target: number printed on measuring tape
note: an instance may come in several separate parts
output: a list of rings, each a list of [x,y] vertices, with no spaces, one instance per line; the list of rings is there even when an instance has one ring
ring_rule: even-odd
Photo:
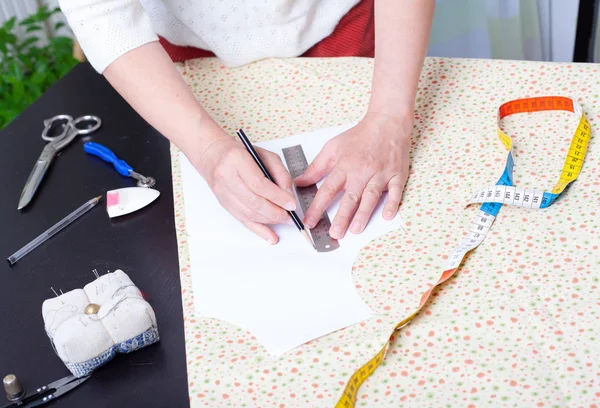
[[[501,105],[498,111],[498,138],[508,151],[505,169],[495,185],[486,186],[472,195],[467,205],[475,203],[482,204],[470,226],[468,234],[458,246],[454,248],[448,257],[445,270],[440,276],[437,282],[422,295],[416,310],[396,325],[394,330],[399,330],[408,324],[424,307],[433,291],[449,279],[459,268],[466,254],[480,245],[484,240],[501,208],[504,204],[531,209],[543,209],[549,207],[571,182],[576,180],[581,172],[591,135],[590,127],[580,105],[570,98],[557,96],[513,100]],[[574,113],[578,121],[558,181],[550,191],[513,186],[513,176],[514,160],[512,150],[514,141],[500,128],[500,120],[510,114],[560,110]],[[389,339],[374,357],[352,374],[336,406],[346,408],[354,407],[359,387],[375,370],[384,358],[389,344]]]
[[[541,207],[544,196],[544,192],[539,190],[531,189],[525,189],[520,187],[496,185],[496,186],[484,188],[482,191],[474,194],[468,204],[479,203],[492,202],[516,206],[535,209],[544,208],[548,206],[550,202]]]

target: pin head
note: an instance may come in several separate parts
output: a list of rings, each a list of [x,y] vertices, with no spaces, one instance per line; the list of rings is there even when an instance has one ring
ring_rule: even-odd
[[[101,307],[97,304],[91,303],[87,305],[84,311],[85,314],[88,315],[97,314],[100,308]]]

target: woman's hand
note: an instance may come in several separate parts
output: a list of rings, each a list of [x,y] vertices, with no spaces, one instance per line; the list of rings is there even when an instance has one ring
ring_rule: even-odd
[[[315,226],[332,200],[341,190],[345,190],[340,205],[329,232],[333,239],[343,238],[349,226],[352,233],[361,233],[367,224],[384,191],[389,191],[383,210],[383,217],[388,220],[393,219],[399,207],[404,187],[408,176],[410,137],[413,123],[412,119],[402,120],[381,113],[368,113],[358,125],[330,140],[302,175],[295,180],[296,185],[300,187],[316,183],[328,174],[306,214],[304,223],[309,229]]]
[[[283,208],[295,209],[296,203],[292,190],[291,177],[276,154],[257,149],[277,184],[273,184],[265,177],[243,145],[226,134],[202,107],[186,84],[159,42],[152,42],[136,48],[121,56],[107,68],[104,74],[109,81],[137,112],[160,132],[165,135],[183,151],[210,186],[221,205],[254,232],[272,244],[278,243],[278,236],[266,225],[290,222],[289,216]]]
[[[209,145],[199,159],[196,168],[205,179],[214,193],[221,205],[248,228],[271,244],[278,243],[278,237],[266,224],[292,223],[286,210],[296,210],[296,201],[292,191],[292,180],[278,155],[260,148],[255,149],[275,180],[277,185],[268,180],[256,164],[241,142],[224,134],[221,138]]]

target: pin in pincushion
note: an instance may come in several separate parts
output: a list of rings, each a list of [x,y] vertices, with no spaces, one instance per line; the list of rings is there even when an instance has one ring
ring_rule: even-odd
[[[159,341],[159,336],[156,319],[153,309],[143,297],[140,291],[123,271],[118,270],[101,276],[81,289],[76,289],[44,301],[42,311],[45,329],[58,356],[75,376],[82,377],[90,374],[97,368],[111,360],[118,353],[129,353]]]

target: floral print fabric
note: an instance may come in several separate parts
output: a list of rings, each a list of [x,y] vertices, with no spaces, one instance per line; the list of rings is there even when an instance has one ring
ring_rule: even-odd
[[[503,170],[507,152],[497,138],[496,117],[498,106],[512,99],[552,95],[569,96],[581,104],[593,130],[582,174],[550,208],[533,211],[504,205],[484,242],[470,253],[454,277],[437,290],[428,305],[411,323],[394,335],[383,363],[359,390],[357,406],[378,407],[404,406],[425,407],[465,406],[598,407],[600,399],[600,307],[598,287],[600,283],[599,219],[600,205],[600,147],[594,134],[600,121],[600,75],[598,65],[427,58],[420,79],[411,149],[411,171],[400,210],[409,234],[397,231],[375,239],[358,254],[352,271],[357,291],[377,314],[372,320],[334,333],[304,345],[278,359],[271,359],[250,334],[225,322],[195,316],[177,148],[172,147],[175,212],[178,235],[190,400],[192,407],[244,406],[249,407],[332,407],[337,402],[351,374],[378,352],[390,337],[393,326],[417,308],[420,297],[442,273],[448,254],[463,238],[479,205],[465,206],[473,192],[496,181]],[[229,134],[242,126],[255,142],[360,120],[368,106],[373,60],[357,58],[268,60],[236,69],[226,69],[215,59],[192,60],[177,66],[200,102]],[[515,143],[515,184],[549,191],[557,180],[576,124],[575,116],[567,111],[511,115],[501,123]]]

